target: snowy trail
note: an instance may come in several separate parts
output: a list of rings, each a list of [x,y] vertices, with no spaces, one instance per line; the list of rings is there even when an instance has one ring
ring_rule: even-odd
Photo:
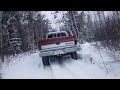
[[[70,67],[64,66],[64,70],[65,68],[67,72],[68,71],[75,79],[78,79],[79,78],[73,71],[68,68]]]
[[[62,68],[59,68],[61,67],[57,65],[53,65],[51,66],[53,71],[54,77],[54,79],[60,78],[58,79],[68,79],[75,78],[67,71],[66,73],[66,70]]]
[[[62,66],[58,64],[53,64],[55,65],[51,65],[52,69],[52,72],[54,76],[54,79],[58,79],[56,78],[63,79],[77,79],[77,77],[74,73],[74,72],[70,70],[65,66],[62,65]]]
[[[64,61],[62,64],[56,63],[51,63],[51,66],[44,69],[43,66],[41,57],[39,57],[39,52],[34,53],[30,55],[24,55],[24,54],[16,58],[13,58],[9,65],[7,66],[5,62],[2,68],[2,78],[5,79],[99,79],[116,78],[120,78],[120,70],[114,69],[120,67],[120,65],[118,64],[108,64],[107,67],[109,70],[109,75],[106,76],[106,73],[101,60],[99,59],[101,59],[98,52],[97,51],[94,47],[87,43],[83,45],[82,46],[82,50],[78,52],[82,57],[82,59],[77,60],[73,60],[70,58],[63,58],[63,62]],[[104,57],[106,54],[103,51],[102,53],[104,60],[108,61],[112,60],[108,57]],[[92,58],[92,64],[90,60],[90,59]]]

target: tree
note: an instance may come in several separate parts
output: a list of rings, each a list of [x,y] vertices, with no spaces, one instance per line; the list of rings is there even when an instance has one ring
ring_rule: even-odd
[[[2,23],[2,17],[3,13],[4,12],[0,11],[0,52],[1,50],[0,54],[2,59],[2,61],[4,61],[3,48],[3,36]]]
[[[46,33],[48,32],[51,27],[50,28],[50,24],[48,20],[44,19],[44,15],[43,17],[40,12],[39,15],[37,11],[3,11],[2,16],[0,12],[1,17],[0,21],[0,25],[3,26],[1,30],[0,28],[0,45],[1,45],[0,49],[1,53],[0,55],[14,55],[18,53],[24,52],[32,50],[32,51],[36,49],[37,47],[38,41],[41,39],[45,38]]]

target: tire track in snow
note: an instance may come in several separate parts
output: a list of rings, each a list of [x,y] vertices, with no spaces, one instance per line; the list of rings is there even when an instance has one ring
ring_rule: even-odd
[[[50,65],[49,69],[51,77],[51,79],[55,79],[53,70],[51,66]]]
[[[69,59],[69,61],[68,61],[68,59],[66,59],[67,60],[67,62],[64,62],[63,65],[62,65],[63,67],[62,68],[66,69],[69,73],[71,73],[71,74],[76,79],[80,78],[69,67],[72,62],[74,62],[74,60],[73,59]],[[70,62],[69,62],[70,61]],[[68,66],[69,65],[69,66]]]
[[[71,75],[71,72],[63,67],[62,67],[58,64],[51,64],[52,72],[54,79],[75,79],[75,77],[72,73]]]
[[[45,66],[44,68],[44,64],[42,68],[42,69],[45,74],[46,76],[47,74],[47,79],[55,79],[54,78],[54,74],[52,69],[51,66]],[[49,77],[50,78],[48,78],[48,77]]]
[[[70,78],[72,78],[72,79],[78,79],[78,76],[74,74],[74,72],[70,70],[69,67],[66,66],[65,63],[68,63],[69,64],[70,62],[66,62],[66,61],[61,63],[55,63],[55,64],[53,64],[51,63],[51,68],[52,68],[52,71],[54,78],[58,77],[58,75],[56,74],[63,73],[62,75],[68,76],[67,79],[70,76]],[[73,61],[71,59],[69,61]],[[68,59],[67,59],[68,60]],[[58,73],[57,72],[58,72]],[[57,76],[56,76],[57,75]]]
[[[78,79],[77,75],[76,75],[66,66],[62,67],[67,70],[75,79]]]

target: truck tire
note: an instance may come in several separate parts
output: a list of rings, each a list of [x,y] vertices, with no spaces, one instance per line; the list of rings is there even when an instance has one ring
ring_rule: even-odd
[[[70,54],[72,59],[77,60],[77,52],[73,52]]]
[[[42,61],[44,66],[49,66],[50,65],[49,58],[50,57],[42,57]]]

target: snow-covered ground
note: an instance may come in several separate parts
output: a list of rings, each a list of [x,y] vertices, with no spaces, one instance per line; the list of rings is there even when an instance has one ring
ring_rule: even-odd
[[[69,57],[67,58],[63,58],[63,62],[64,60],[66,61],[62,63],[64,64],[54,63],[56,62],[51,63],[51,67],[48,67],[44,69],[43,66],[41,57],[39,57],[39,52],[34,53],[30,55],[23,55],[25,54],[20,55],[17,57],[12,59],[8,66],[5,62],[2,66],[2,78],[5,79],[111,79],[120,78],[120,68],[119,70],[120,64],[118,63],[112,63],[112,58],[110,58],[104,49],[100,49],[100,54],[99,51],[93,44],[86,43],[81,45],[82,50],[81,50],[77,52],[80,57],[79,60],[73,60]],[[108,73],[106,73],[106,70],[104,66],[103,61],[105,62],[105,65],[108,71]],[[101,52],[101,57],[100,55]]]

